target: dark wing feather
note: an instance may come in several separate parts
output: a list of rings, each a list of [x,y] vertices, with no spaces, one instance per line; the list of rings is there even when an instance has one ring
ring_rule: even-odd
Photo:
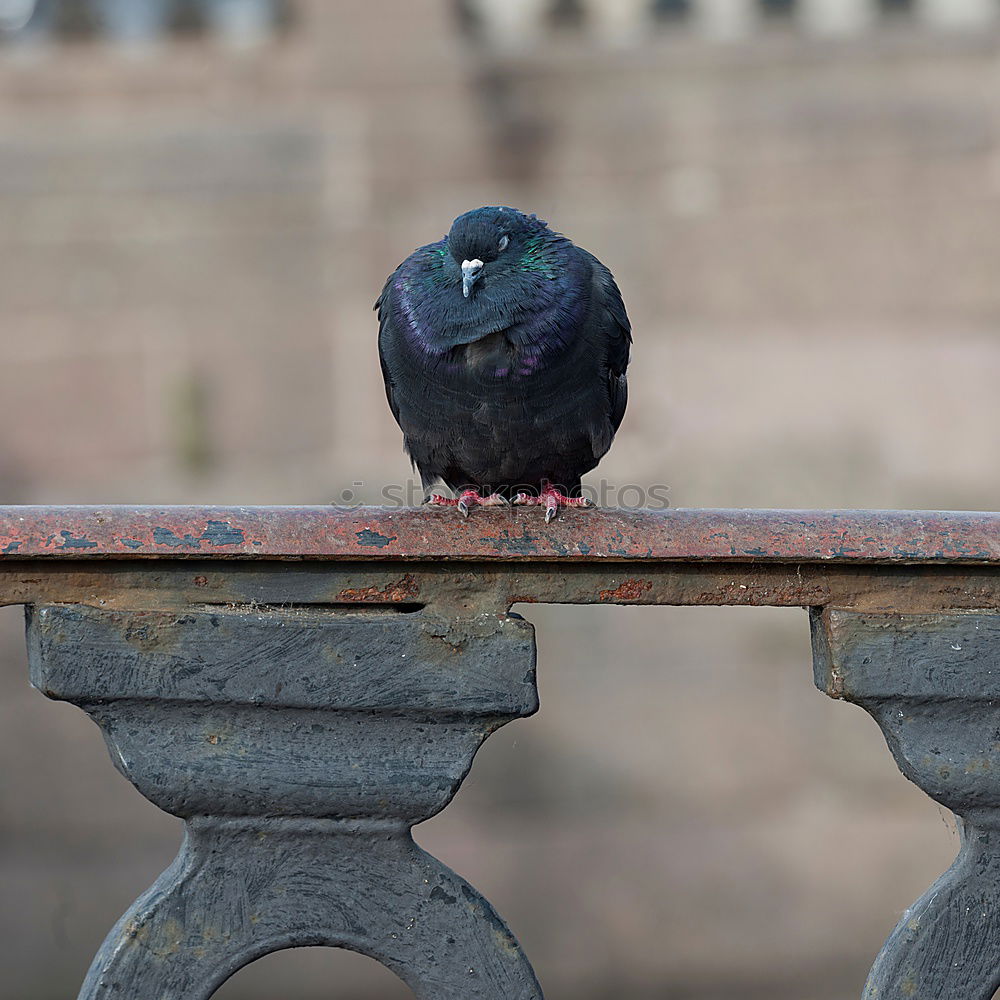
[[[381,370],[388,404],[395,420],[399,425],[400,419],[399,407],[394,397],[394,383],[387,364],[384,342],[385,329],[389,319],[389,309],[387,303],[388,294],[394,275],[390,275],[374,305],[374,310],[377,314],[379,322],[378,351]]]
[[[581,251],[591,261],[594,277],[594,309],[605,353],[604,360],[608,391],[610,435],[606,443],[608,447],[624,416],[628,397],[626,372],[629,361],[632,340],[631,327],[620,291],[612,274],[597,258],[585,251]]]
[[[392,285],[397,272],[393,272],[387,280],[374,306],[379,321],[378,342],[379,361],[388,405],[396,422],[404,432],[404,448],[411,460],[411,465],[419,472],[425,493],[439,475],[420,467],[410,448],[410,442],[406,434],[401,417],[401,410],[396,392],[397,383],[392,370],[392,355],[396,356],[398,370],[398,345],[400,341],[399,331],[396,327],[397,320],[390,300]]]

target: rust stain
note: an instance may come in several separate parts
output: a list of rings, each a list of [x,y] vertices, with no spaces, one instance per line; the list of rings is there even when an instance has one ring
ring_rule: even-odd
[[[508,596],[507,600],[510,604],[521,603],[538,603],[539,599],[536,595],[514,594]]]
[[[375,585],[362,588],[347,588],[340,591],[337,597],[339,601],[358,603],[372,602],[379,603],[403,603],[414,600],[419,594],[419,587],[413,575],[408,573],[396,581],[379,588]]]
[[[652,580],[627,579],[614,589],[601,590],[598,597],[602,601],[630,601],[639,600],[643,594],[652,589]]]
[[[207,586],[208,582],[207,578],[203,575],[199,575],[194,578],[193,582],[196,587],[203,587]]]

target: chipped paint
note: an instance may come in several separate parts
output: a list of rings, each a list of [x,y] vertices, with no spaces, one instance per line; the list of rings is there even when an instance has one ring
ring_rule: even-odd
[[[61,558],[199,556],[348,559],[518,560],[724,562],[1000,564],[1000,514],[972,512],[719,510],[590,510],[584,517],[567,510],[548,526],[534,509],[476,510],[466,521],[449,512],[423,508],[247,507],[13,507],[0,507],[0,559],[57,556]]]
[[[181,535],[169,527],[157,526],[153,527],[153,541],[155,545],[174,547],[184,547],[200,549],[203,541],[215,547],[244,544],[246,540],[243,530],[234,526],[228,521],[210,519],[199,536],[189,532]]]
[[[372,546],[379,548],[384,548],[391,543],[397,540],[397,536],[387,536],[380,533],[369,528],[365,528],[355,533],[359,545],[367,547]]]
[[[59,532],[63,540],[62,548],[67,549],[87,549],[96,548],[98,543],[89,539],[84,536],[76,536],[70,531],[65,529]]]
[[[525,530],[520,536],[512,535],[509,530],[504,530],[493,536],[484,536],[479,539],[480,542],[491,547],[494,553],[500,553],[514,555],[533,555],[538,554],[539,550],[536,537]],[[563,552],[560,554],[565,554],[565,546],[561,546]]]

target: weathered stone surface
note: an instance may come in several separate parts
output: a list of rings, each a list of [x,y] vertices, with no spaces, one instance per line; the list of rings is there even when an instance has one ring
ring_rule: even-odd
[[[940,1000],[991,1000],[1000,985],[1000,615],[991,612],[942,615],[861,614],[834,610],[814,611],[812,615],[817,684],[831,696],[858,703],[876,719],[902,772],[936,800],[963,819],[961,847],[956,861],[903,916],[876,961],[864,990],[866,1000],[904,1000],[931,996]]]
[[[541,1000],[541,990],[517,942],[491,906],[469,884],[415,845],[405,829],[361,823],[345,826],[323,821],[263,819],[253,821],[200,819],[189,824],[182,853],[158,882],[129,910],[108,937],[83,986],[79,1000],[156,997],[160,1000],[205,1000],[235,971],[264,954],[295,946],[326,945],[349,948],[379,960],[403,979],[419,1000],[468,1000],[471,996],[499,1000]]]
[[[50,697],[77,703],[101,726],[115,765],[149,800],[188,821],[185,843],[177,860],[121,920],[94,961],[80,1000],[121,997],[203,1000],[239,968],[273,950],[319,944],[351,948],[384,962],[426,1000],[474,996],[540,1000],[541,991],[517,942],[492,908],[471,886],[413,844],[408,828],[446,805],[467,773],[477,748],[492,730],[536,710],[533,627],[517,617],[496,615],[465,622],[404,613],[291,609],[124,612],[60,605],[29,609],[27,625],[32,682]]]

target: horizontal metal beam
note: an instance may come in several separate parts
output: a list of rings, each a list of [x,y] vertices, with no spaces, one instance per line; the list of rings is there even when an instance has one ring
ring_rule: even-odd
[[[1000,513],[968,512],[764,510],[598,510],[569,512],[547,526],[536,510],[476,511],[466,520],[449,510],[358,507],[170,507],[0,506],[0,560],[71,559],[308,559],[365,561],[497,561],[622,562],[888,564],[963,564],[1000,565]]]
[[[73,603],[112,609],[144,609],[201,607],[310,607],[418,610],[445,616],[491,613],[516,605],[538,603],[620,605],[833,607],[846,609],[927,612],[970,609],[1000,609],[1000,570],[989,566],[968,566],[787,563],[585,563],[572,561],[392,563],[201,559],[173,559],[71,561],[47,558],[0,563],[0,604]]]

